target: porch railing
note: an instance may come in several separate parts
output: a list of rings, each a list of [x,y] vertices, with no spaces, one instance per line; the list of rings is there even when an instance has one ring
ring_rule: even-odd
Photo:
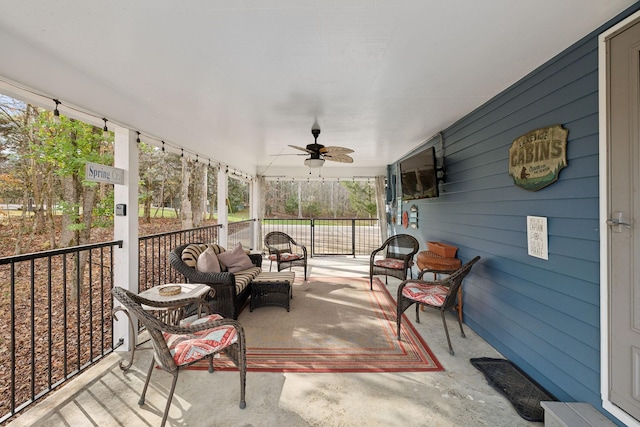
[[[250,220],[246,220],[234,222],[228,224],[228,245],[230,249],[235,246],[239,243],[241,243],[243,248],[250,249],[255,249],[252,247],[253,225],[256,220],[251,218]]]
[[[157,285],[168,283],[174,283],[183,279],[170,265],[168,261],[169,252],[176,247],[186,243],[195,242],[211,243],[218,242],[221,225],[214,225],[185,230],[181,230],[139,237],[139,291],[145,290]]]
[[[262,223],[262,230],[263,236],[272,231],[281,231],[289,235],[297,242],[306,246],[311,256],[319,255],[368,255],[381,244],[377,218],[368,219],[352,218],[341,219],[329,218],[316,218],[314,219],[264,219]]]
[[[122,240],[0,258],[0,272],[3,302],[0,306],[0,423],[4,422],[111,352],[114,347],[111,324],[113,303],[110,291],[113,285],[113,247],[122,247]]]
[[[81,246],[10,257],[0,258],[0,275],[3,300],[0,306],[0,422],[3,423],[111,352],[119,344],[113,342],[112,319],[113,302],[110,291],[113,285],[113,247],[122,247],[122,240]],[[300,220],[263,220],[263,235],[271,231],[284,231],[309,248],[315,255],[338,254],[360,255],[367,254],[380,245],[376,219],[304,219]],[[219,242],[220,224],[187,230],[182,230],[139,237],[139,291],[158,285],[182,280],[168,262],[168,253],[179,245],[191,242]],[[229,224],[228,246],[241,242],[247,248],[251,247],[254,219]]]

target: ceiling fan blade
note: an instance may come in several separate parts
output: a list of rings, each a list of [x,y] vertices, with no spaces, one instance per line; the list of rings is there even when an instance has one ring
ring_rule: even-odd
[[[276,154],[268,155],[273,157],[284,156],[306,156],[309,154],[297,153],[283,153],[279,154]]]
[[[333,161],[343,163],[353,163],[353,158],[349,156],[346,154],[338,154],[328,153],[323,155],[324,159],[329,161]]]
[[[330,153],[334,155],[343,154],[349,154],[354,152],[353,150],[345,147],[333,146],[326,146],[328,147],[324,147],[319,151],[323,154],[328,154]]]
[[[289,145],[289,147],[302,151],[306,152],[307,153],[314,154],[314,152],[306,148],[301,147],[292,145]]]

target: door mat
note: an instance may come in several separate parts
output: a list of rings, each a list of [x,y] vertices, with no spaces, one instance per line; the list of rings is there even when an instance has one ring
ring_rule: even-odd
[[[513,363],[505,359],[483,358],[472,358],[470,361],[474,367],[483,372],[489,384],[506,397],[511,402],[515,409],[522,418],[529,421],[540,422],[544,422],[544,411],[540,404],[541,401],[557,401],[557,399],[545,390]]]

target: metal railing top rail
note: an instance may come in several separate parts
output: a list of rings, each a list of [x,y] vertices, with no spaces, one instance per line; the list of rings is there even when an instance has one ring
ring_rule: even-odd
[[[104,247],[118,246],[118,248],[123,248],[123,240],[105,242],[94,244],[88,244],[70,247],[30,253],[6,257],[0,257],[0,265],[4,265],[14,263],[32,260],[42,258],[46,258],[66,254],[74,253]]]
[[[139,240],[145,240],[164,237],[176,234],[183,233],[194,233],[201,230],[205,230],[213,228],[222,228],[222,224],[213,224],[210,225],[199,227],[188,229],[184,229],[148,235],[139,237]]]

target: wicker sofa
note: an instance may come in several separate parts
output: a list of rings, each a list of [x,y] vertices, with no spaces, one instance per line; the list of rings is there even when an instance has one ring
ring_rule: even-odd
[[[213,313],[218,313],[225,317],[237,319],[241,309],[251,294],[250,283],[261,271],[262,256],[258,254],[248,254],[254,266],[245,270],[233,273],[226,271],[218,273],[204,273],[196,270],[197,256],[209,247],[213,247],[216,254],[226,250],[220,246],[200,243],[191,243],[179,246],[170,252],[169,257],[172,267],[184,276],[186,283],[204,283],[215,289],[215,296],[208,300],[209,309]]]

